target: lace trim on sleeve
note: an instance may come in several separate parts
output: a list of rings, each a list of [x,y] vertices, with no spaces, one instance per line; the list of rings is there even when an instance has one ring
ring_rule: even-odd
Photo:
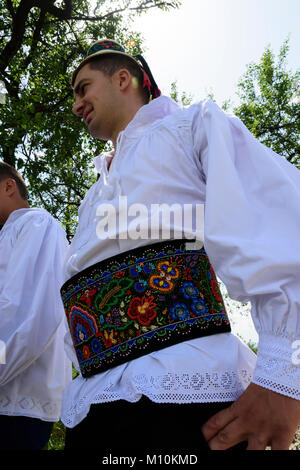
[[[258,357],[252,382],[281,394],[300,400],[300,343],[293,338],[286,336],[279,336],[263,333],[260,336],[258,348]],[[294,347],[298,345],[298,349]]]

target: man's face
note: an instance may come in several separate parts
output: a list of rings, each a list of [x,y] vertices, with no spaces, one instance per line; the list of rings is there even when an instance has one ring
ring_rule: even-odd
[[[9,183],[10,179],[5,179],[1,181],[0,182],[0,226],[5,224],[10,212],[9,205],[10,199],[8,194],[10,194],[10,190]]]
[[[78,73],[74,85],[74,101],[73,111],[76,115],[82,118],[92,136],[104,140],[111,140],[116,128],[118,116],[118,97],[117,90],[112,79],[100,71],[91,69],[87,63]]]

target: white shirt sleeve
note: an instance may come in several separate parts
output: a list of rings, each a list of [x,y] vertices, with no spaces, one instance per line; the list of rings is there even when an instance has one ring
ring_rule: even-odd
[[[299,345],[300,331],[300,171],[285,159],[257,141],[239,119],[224,113],[213,101],[199,104],[193,119],[194,150],[200,157],[206,183],[205,228],[205,248],[216,273],[225,284],[231,298],[245,302],[250,301],[253,321],[259,336],[258,357],[254,373],[253,382],[264,387],[300,400],[300,361],[295,361],[295,345]]]
[[[19,225],[11,249],[11,253],[5,277],[2,281],[2,289],[0,297],[0,315],[1,319],[0,338],[5,343],[6,363],[0,365],[0,386],[5,385],[32,364],[43,352],[50,345],[59,326],[63,320],[63,307],[59,289],[63,281],[62,265],[67,245],[64,231],[52,217],[45,212],[32,215],[26,218],[25,222]]]

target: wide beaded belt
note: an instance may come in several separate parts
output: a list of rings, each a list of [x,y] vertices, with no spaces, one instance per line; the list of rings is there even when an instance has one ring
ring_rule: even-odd
[[[61,292],[69,326],[80,368],[83,377],[88,377],[149,353],[180,342],[208,335],[230,331],[230,325],[218,284],[214,272],[204,249],[189,249],[191,243],[184,240],[173,240],[153,244],[125,252],[91,266],[73,277],[62,286]]]

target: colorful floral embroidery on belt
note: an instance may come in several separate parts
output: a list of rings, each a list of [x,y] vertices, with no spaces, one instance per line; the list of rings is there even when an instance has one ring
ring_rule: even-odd
[[[186,249],[185,241],[173,240],[135,249],[96,264],[78,274],[65,283],[61,291],[69,326],[82,375],[87,377],[154,351],[188,339],[230,331],[230,325],[215,275],[204,249],[198,250]]]

